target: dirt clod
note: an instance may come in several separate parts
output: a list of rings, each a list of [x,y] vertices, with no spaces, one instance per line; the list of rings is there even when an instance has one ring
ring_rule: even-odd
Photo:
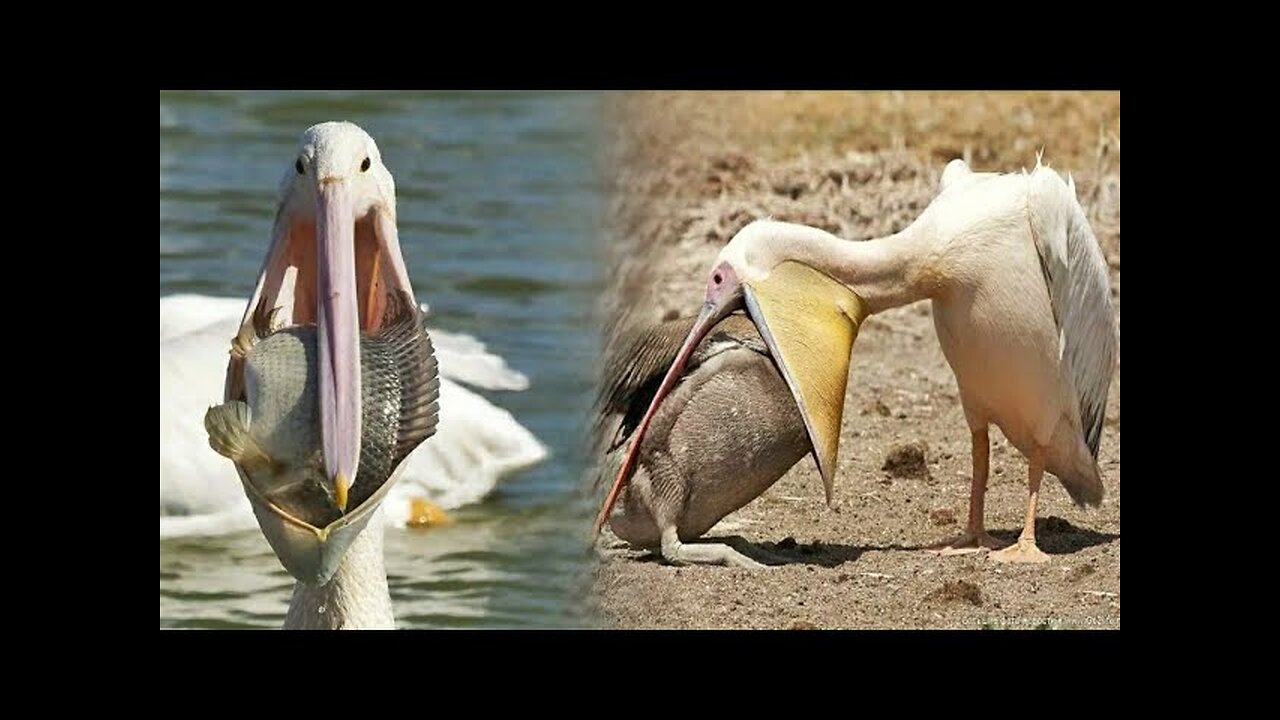
[[[1094,574],[1096,570],[1093,564],[1086,563],[1075,568],[1070,572],[1069,579],[1072,582],[1077,582],[1089,576]]]
[[[872,409],[874,412],[883,417],[888,417],[891,413],[891,409],[881,400],[877,398]]]
[[[956,519],[954,511],[948,508],[938,508],[929,511],[929,517],[933,525],[938,526],[950,525],[956,523]]]
[[[966,602],[975,606],[980,606],[983,602],[981,591],[974,583],[964,580],[946,581],[942,586],[925,596],[926,600],[946,603],[951,602]]]
[[[881,469],[888,472],[893,476],[901,478],[928,478],[930,474],[926,457],[927,445],[922,442],[912,442],[896,445],[890,450]]]

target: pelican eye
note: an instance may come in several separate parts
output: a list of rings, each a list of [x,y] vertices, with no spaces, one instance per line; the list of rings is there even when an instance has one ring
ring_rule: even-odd
[[[713,281],[715,285],[720,285],[723,279],[721,274],[718,272],[713,275]]]
[[[300,175],[305,175],[305,169],[301,156],[295,162],[295,168],[296,172]]]
[[[371,165],[371,161],[369,157],[366,157],[363,161],[360,167],[362,173],[368,171]]]

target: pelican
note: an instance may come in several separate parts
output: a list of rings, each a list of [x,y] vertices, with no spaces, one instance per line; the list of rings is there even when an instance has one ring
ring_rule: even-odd
[[[403,308],[418,308],[398,241],[394,182],[372,138],[358,126],[344,122],[328,122],[308,127],[283,179],[270,246],[235,339],[231,339],[224,394],[226,404],[210,410],[205,419],[213,449],[234,458],[225,442],[215,443],[215,409],[225,419],[254,402],[256,376],[252,371],[252,340],[295,327],[312,327],[315,376],[314,414],[323,494],[303,496],[327,505],[313,514],[275,504],[251,478],[258,472],[237,461],[235,465],[259,525],[280,562],[297,580],[285,620],[284,628],[394,628],[394,617],[383,560],[382,500],[403,469],[402,460],[375,492],[360,491],[358,471],[362,465],[362,338],[400,326]],[[428,339],[423,364],[402,372],[436,373]],[[332,515],[331,505],[340,518],[320,528],[299,519]],[[274,462],[254,446],[262,472],[273,472]],[[427,418],[433,431],[436,419],[434,403]]]
[[[893,236],[852,243],[816,228],[767,220],[753,222],[738,232],[721,251],[710,270],[703,307],[634,433],[633,442],[597,519],[597,531],[629,477],[646,430],[698,344],[722,317],[744,308],[767,345],[799,408],[829,498],[835,470],[850,352],[861,317],[929,298],[940,346],[955,375],[972,442],[973,473],[966,533],[939,545],[947,553],[1001,548],[985,530],[983,503],[988,476],[989,426],[994,423],[1027,459],[1029,496],[1023,529],[1016,543],[990,553],[994,560],[1004,562],[1047,562],[1035,539],[1036,504],[1044,471],[1055,475],[1077,505],[1099,505],[1104,493],[1096,460],[1111,377],[1118,363],[1118,332],[1111,305],[1107,265],[1075,193],[1074,181],[1065,180],[1038,160],[1031,173],[974,173],[962,160],[952,160],[942,174],[939,194],[912,224]]]
[[[795,401],[770,356],[768,348],[748,318],[734,313],[718,323],[692,353],[679,382],[662,403],[639,451],[638,468],[608,517],[610,528],[621,540],[640,547],[659,548],[663,559],[672,564],[720,564],[748,568],[764,567],[725,544],[687,542],[704,534],[725,516],[755,499],[812,449]],[[625,444],[696,319],[692,317],[662,323],[633,335],[613,352],[605,365],[605,381],[599,405],[601,438],[608,424],[617,425],[606,452],[611,453]]]
[[[222,401],[227,340],[236,334],[244,308],[244,299],[179,293],[159,299],[160,345],[160,538],[220,534],[256,528],[256,522],[234,467],[210,448],[201,418],[207,407]],[[487,390],[524,390],[529,381],[474,338],[431,329],[439,364],[441,408],[437,434],[406,457],[402,474],[383,502],[385,523],[398,529],[448,522],[446,512],[484,499],[503,478],[545,460],[548,449],[508,412],[463,386]]]

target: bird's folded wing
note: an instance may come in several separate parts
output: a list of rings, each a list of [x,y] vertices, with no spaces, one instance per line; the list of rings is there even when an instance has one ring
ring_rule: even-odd
[[[1096,458],[1103,424],[1108,390],[1118,354],[1118,338],[1110,297],[1109,274],[1107,263],[1074,192],[1074,184],[1069,185],[1055,172],[1046,167],[1038,167],[1030,176],[1028,205],[1033,233],[1059,333],[1059,350],[1064,376],[1078,400],[1082,433],[1092,454]]]
[[[694,323],[694,318],[682,318],[619,334],[615,339],[604,361],[602,381],[596,403],[597,420],[596,433],[602,432],[605,424],[621,415],[621,422],[609,442],[610,450],[626,438],[638,423]]]

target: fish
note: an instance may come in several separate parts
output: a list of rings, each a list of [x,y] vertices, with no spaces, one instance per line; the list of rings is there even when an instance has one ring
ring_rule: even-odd
[[[324,580],[335,570],[347,545],[362,528],[393,482],[397,469],[415,448],[435,433],[438,420],[440,382],[437,362],[422,310],[407,301],[382,328],[360,337],[361,369],[361,439],[358,469],[347,498],[338,498],[325,470],[318,398],[318,333],[315,325],[294,326],[270,332],[270,320],[255,326],[246,325],[232,343],[232,353],[244,356],[244,400],[234,400],[209,408],[204,419],[210,448],[234,462],[269,543],[315,545],[289,572]]]

